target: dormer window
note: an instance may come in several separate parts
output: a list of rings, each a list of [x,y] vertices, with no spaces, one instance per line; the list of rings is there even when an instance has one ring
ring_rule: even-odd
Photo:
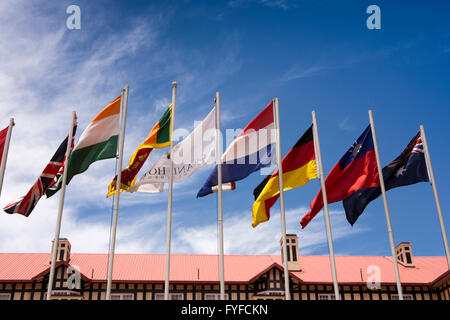
[[[298,260],[298,239],[297,235],[293,234],[287,234],[286,237],[287,258],[288,262],[288,269],[291,271],[299,271],[300,269],[300,264]],[[281,252],[281,256],[283,256],[283,246],[282,239],[280,239]]]
[[[396,247],[397,261],[402,265],[408,267],[414,267],[414,265],[412,253],[412,248],[410,243],[408,242],[402,242]]]
[[[60,238],[58,242],[57,252],[57,256],[56,257],[57,261],[69,261],[70,259],[70,255],[71,245],[68,239],[64,238]],[[54,242],[54,241],[51,242],[53,242],[52,246],[53,248]]]

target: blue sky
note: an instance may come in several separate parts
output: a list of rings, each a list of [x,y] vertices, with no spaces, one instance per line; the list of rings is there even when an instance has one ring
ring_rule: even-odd
[[[40,173],[66,134],[72,109],[79,115],[78,137],[92,118],[129,83],[130,90],[124,163],[144,139],[171,99],[171,81],[178,81],[176,126],[192,130],[195,121],[203,119],[212,107],[215,92],[220,90],[224,129],[242,128],[275,97],[280,97],[282,151],[285,155],[311,123],[311,110],[316,110],[325,172],[329,171],[369,123],[367,109],[373,108],[382,164],[386,165],[398,155],[423,124],[427,133],[445,220],[448,226],[450,179],[447,121],[449,117],[450,30],[447,13],[450,6],[442,1],[419,2],[367,1],[294,1],[272,0],[190,1],[60,1],[50,4],[45,1],[2,1],[0,5],[0,45],[4,48],[0,54],[0,126],[5,127],[12,115],[16,120],[0,204],[4,205],[24,195]],[[93,164],[87,172],[73,179],[67,190],[61,235],[70,238],[74,252],[107,252],[113,199],[105,199],[107,187],[114,175],[115,161],[111,159]],[[195,196],[211,169],[206,167],[184,182],[175,185],[172,253],[217,253],[216,194],[197,200]],[[413,254],[424,256],[445,255],[431,187],[427,182],[392,190],[387,193],[396,244],[406,240],[413,244]],[[224,193],[225,252],[231,254],[278,254],[280,233],[279,203],[273,207],[271,220],[255,229],[251,228],[252,191],[264,177],[256,173],[238,183],[235,191]],[[165,253],[167,193],[160,194],[123,194],[120,199],[117,252]],[[381,199],[371,202],[353,228],[347,223],[341,203],[330,204],[335,253],[346,255],[390,255],[385,216]],[[42,198],[29,218],[0,215],[0,252],[48,252],[54,232],[58,202],[57,196],[49,199]],[[300,254],[328,254],[322,212],[302,231],[299,222],[319,189],[319,180],[313,180],[303,187],[285,193],[288,231],[300,236]],[[81,30],[68,30],[66,9],[71,3],[81,7]],[[381,30],[368,30],[366,9],[371,3],[381,7]],[[150,168],[165,150],[155,150],[147,161],[140,175]]]

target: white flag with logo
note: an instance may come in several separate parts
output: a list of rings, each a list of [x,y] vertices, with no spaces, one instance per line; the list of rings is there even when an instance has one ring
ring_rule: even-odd
[[[216,149],[216,108],[214,107],[203,121],[182,141],[173,147],[173,181],[178,182],[183,180],[199,169],[207,165],[215,163],[216,159],[215,151]],[[164,187],[164,183],[169,182],[170,176],[170,150],[155,163],[151,169],[144,174],[141,178],[128,192],[144,192],[153,193],[162,192]]]

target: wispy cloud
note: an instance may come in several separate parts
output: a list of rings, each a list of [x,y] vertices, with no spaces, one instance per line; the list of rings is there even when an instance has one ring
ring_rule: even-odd
[[[350,131],[355,131],[356,129],[356,127],[352,124],[350,119],[349,117],[345,117],[345,118],[341,120],[338,122],[338,126],[341,130]]]
[[[232,0],[228,2],[228,6],[235,7],[248,8],[249,6],[253,4],[257,4],[265,6],[272,8],[274,8],[286,10],[291,8],[295,8],[299,5],[297,4],[301,1],[295,0]]]
[[[299,79],[307,78],[323,74],[327,72],[330,68],[321,65],[317,65],[309,67],[303,68],[296,65],[295,65],[282,75],[280,81],[284,82]]]
[[[155,108],[156,112],[160,112],[161,113],[165,111],[171,103],[171,101],[167,98],[164,98],[156,100],[155,104]]]

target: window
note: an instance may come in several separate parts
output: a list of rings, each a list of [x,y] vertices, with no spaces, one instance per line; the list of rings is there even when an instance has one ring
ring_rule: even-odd
[[[164,294],[155,294],[154,300],[164,300]]]
[[[60,250],[60,255],[59,260],[64,260],[64,252],[65,254],[64,250]]]
[[[405,252],[406,258],[407,263],[410,264],[412,263],[411,254],[409,252]]]
[[[184,295],[181,293],[169,293],[169,300],[184,300]],[[156,293],[155,296],[154,300],[164,300],[164,293]]]
[[[414,300],[412,294],[403,294],[403,300]],[[399,300],[399,295],[397,294],[392,294],[391,296],[391,300]]]
[[[297,259],[296,246],[294,245],[292,245],[292,254],[293,258],[292,259],[293,261],[297,261]]]
[[[78,297],[82,297],[82,294],[81,296],[80,292],[72,290],[52,290],[52,299],[65,299],[60,297],[67,297],[71,298]],[[43,299],[46,300],[47,296],[47,292],[44,292],[44,296]]]
[[[318,296],[318,300],[336,300],[334,294],[319,294]]]
[[[111,300],[134,300],[134,294],[128,293],[125,293],[121,294],[111,294]]]
[[[216,293],[212,294],[205,294],[204,299],[205,300],[220,300],[220,293]],[[225,294],[224,298],[226,299],[224,300],[228,300],[228,294]]]
[[[266,290],[257,293],[258,296],[284,296],[285,294],[285,292],[280,290]]]
[[[0,300],[10,300],[11,296],[10,294],[5,294],[1,293],[0,296]]]

